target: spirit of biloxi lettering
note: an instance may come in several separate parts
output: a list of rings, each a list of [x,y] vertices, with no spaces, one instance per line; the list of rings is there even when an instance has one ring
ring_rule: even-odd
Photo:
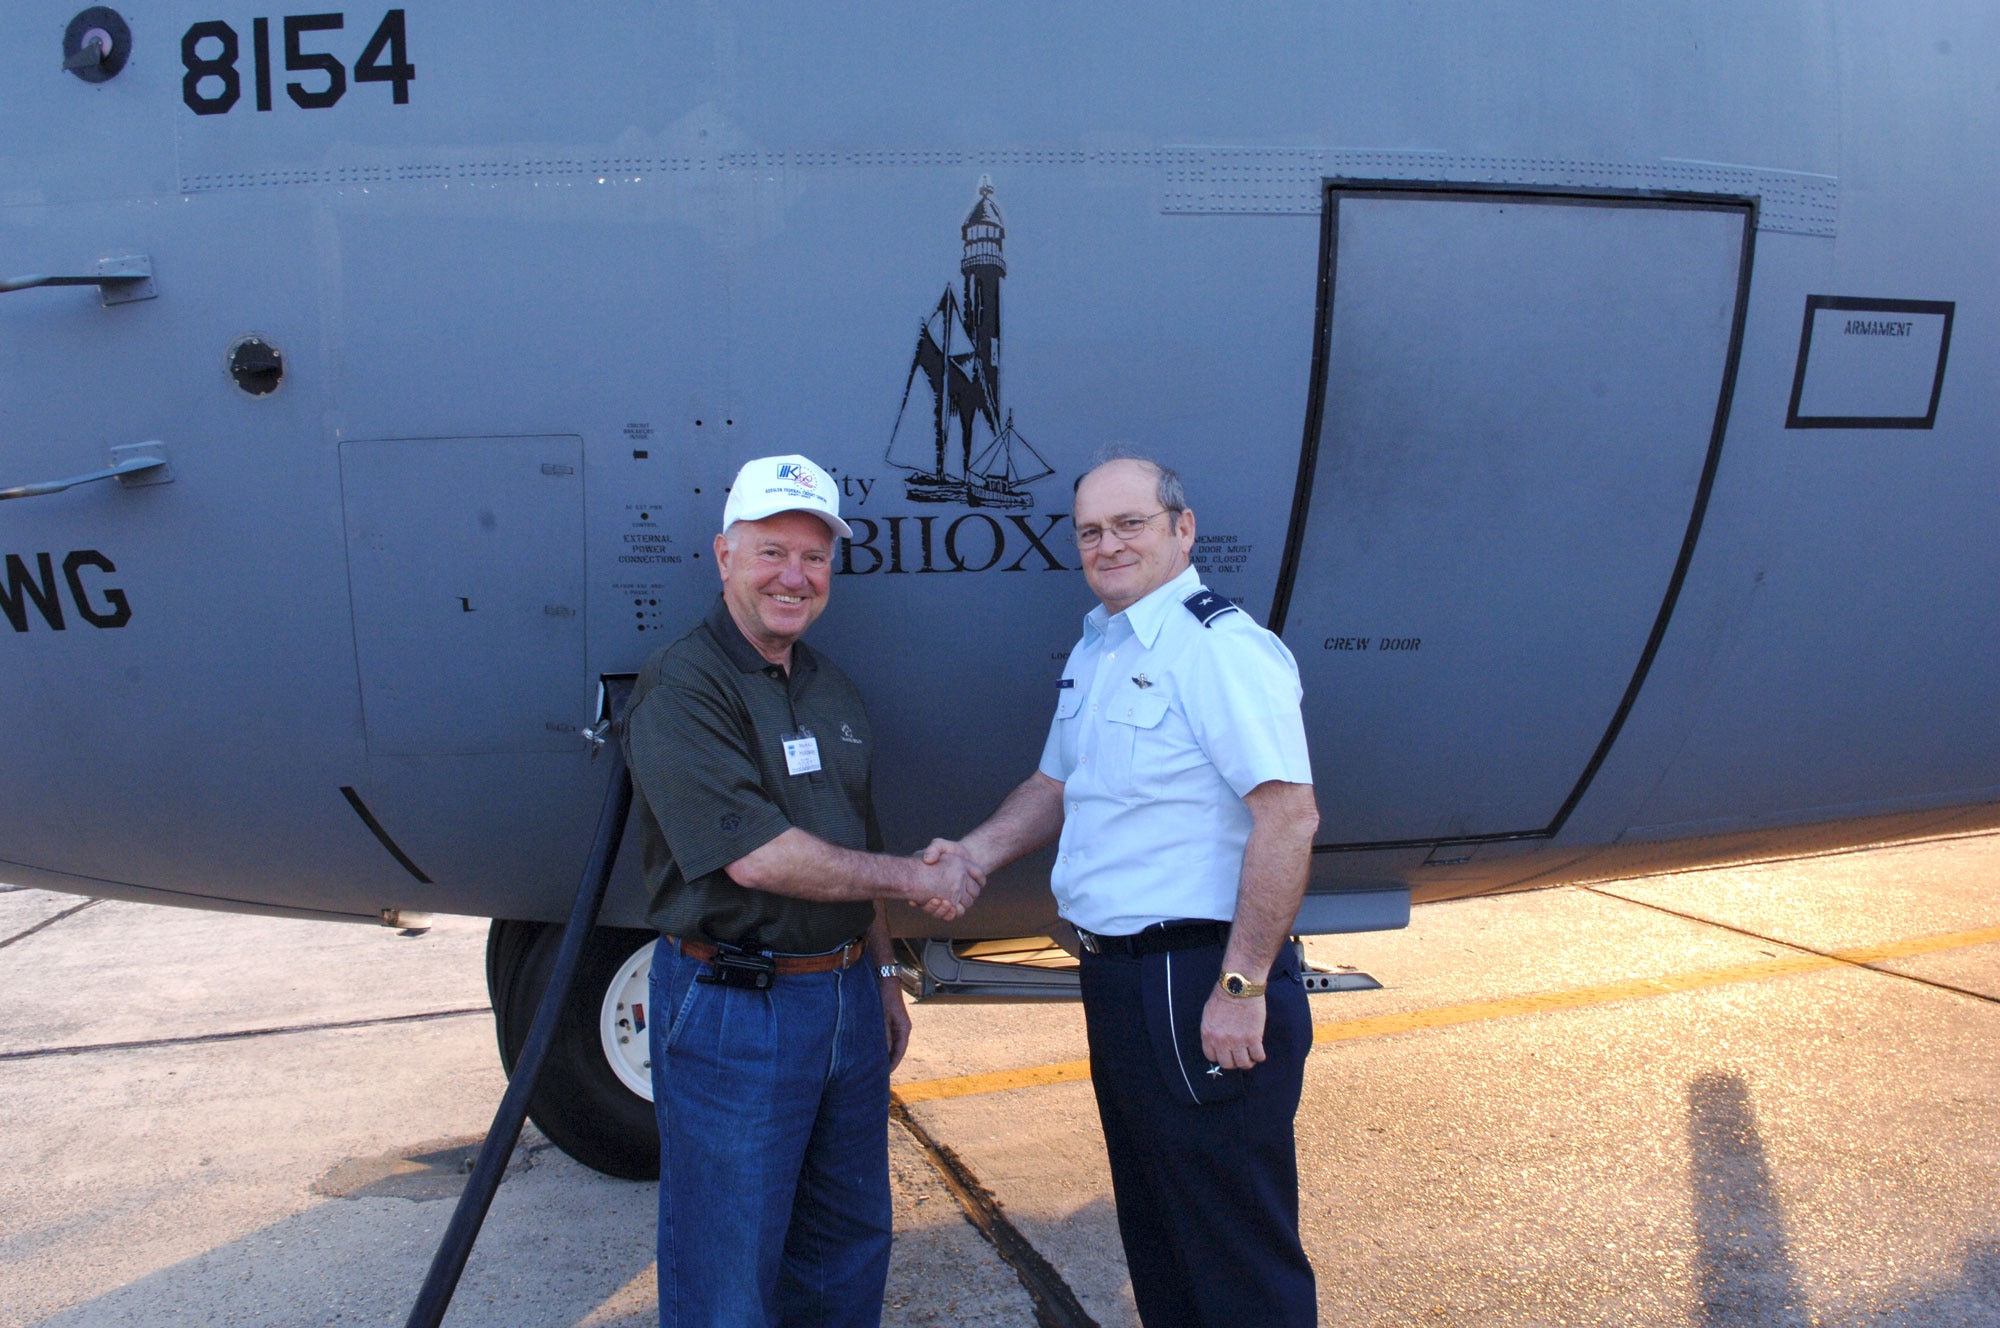
[[[854,537],[842,540],[836,575],[960,572],[1005,571],[1074,571],[1057,552],[1066,546],[1062,538],[1052,538],[1069,513],[993,516],[975,511],[950,518],[930,516],[849,517]]]

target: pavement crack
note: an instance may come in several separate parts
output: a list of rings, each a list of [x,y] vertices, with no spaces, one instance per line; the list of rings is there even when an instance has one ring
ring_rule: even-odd
[[[901,1101],[891,1098],[890,1116],[907,1131],[931,1162],[975,1229],[993,1246],[1001,1259],[1013,1270],[1032,1301],[1038,1328],[1099,1328],[1058,1271],[1011,1222],[1000,1203],[953,1150],[937,1141]]]
[[[431,1021],[492,1013],[490,1005],[378,1017],[274,1026],[185,1036],[57,1046],[6,1051],[0,1051],[0,1062],[18,1061],[57,1056],[151,1049],[165,1047],[196,1045],[311,1032],[341,1030]]]
[[[60,912],[12,936],[0,941],[0,949],[4,949],[80,912],[102,901],[93,897]]]
[[[1609,899],[1626,903],[1687,921],[1720,929],[1744,937],[1783,947],[1799,953],[1812,955],[1848,967],[1906,981],[1991,1004],[2000,1004],[2000,997],[1920,976],[1878,966],[1876,962],[1869,962],[1848,958],[1841,953],[1819,949],[1692,913],[1624,895],[1601,887],[1585,885],[1575,888]]]

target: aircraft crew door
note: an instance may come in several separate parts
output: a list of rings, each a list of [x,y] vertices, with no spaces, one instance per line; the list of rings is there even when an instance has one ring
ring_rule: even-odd
[[[1300,663],[1325,846],[1353,847],[1554,834],[1584,791],[1640,686],[1697,533],[1728,407],[1754,221],[1748,204],[1333,186],[1328,189],[1317,366],[1295,513],[1273,621]]]

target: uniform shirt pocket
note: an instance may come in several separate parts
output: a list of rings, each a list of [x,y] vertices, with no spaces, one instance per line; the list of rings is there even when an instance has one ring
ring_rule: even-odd
[[[1151,795],[1159,785],[1158,753],[1149,751],[1149,738],[1156,734],[1169,711],[1169,701],[1165,696],[1129,690],[1114,694],[1105,705],[1104,724],[1101,731],[1100,776],[1107,790],[1115,796],[1140,797]]]
[[[1067,782],[1076,772],[1079,758],[1080,723],[1077,718],[1082,702],[1081,694],[1072,684],[1059,691],[1054,715],[1038,768],[1044,774],[1060,782]]]

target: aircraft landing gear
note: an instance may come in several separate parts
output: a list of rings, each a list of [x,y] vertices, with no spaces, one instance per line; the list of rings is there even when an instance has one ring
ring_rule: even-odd
[[[629,1180],[657,1180],[659,1167],[658,1136],[647,1080],[646,1035],[630,1007],[633,991],[643,1006],[654,932],[598,926],[586,941],[575,981],[535,1090],[529,1099],[528,1114],[545,1136],[575,1159],[605,1174]],[[560,925],[496,919],[489,928],[487,974],[502,1062],[510,1075],[526,1039],[563,935]],[[620,1017],[633,1027],[618,1028]]]

